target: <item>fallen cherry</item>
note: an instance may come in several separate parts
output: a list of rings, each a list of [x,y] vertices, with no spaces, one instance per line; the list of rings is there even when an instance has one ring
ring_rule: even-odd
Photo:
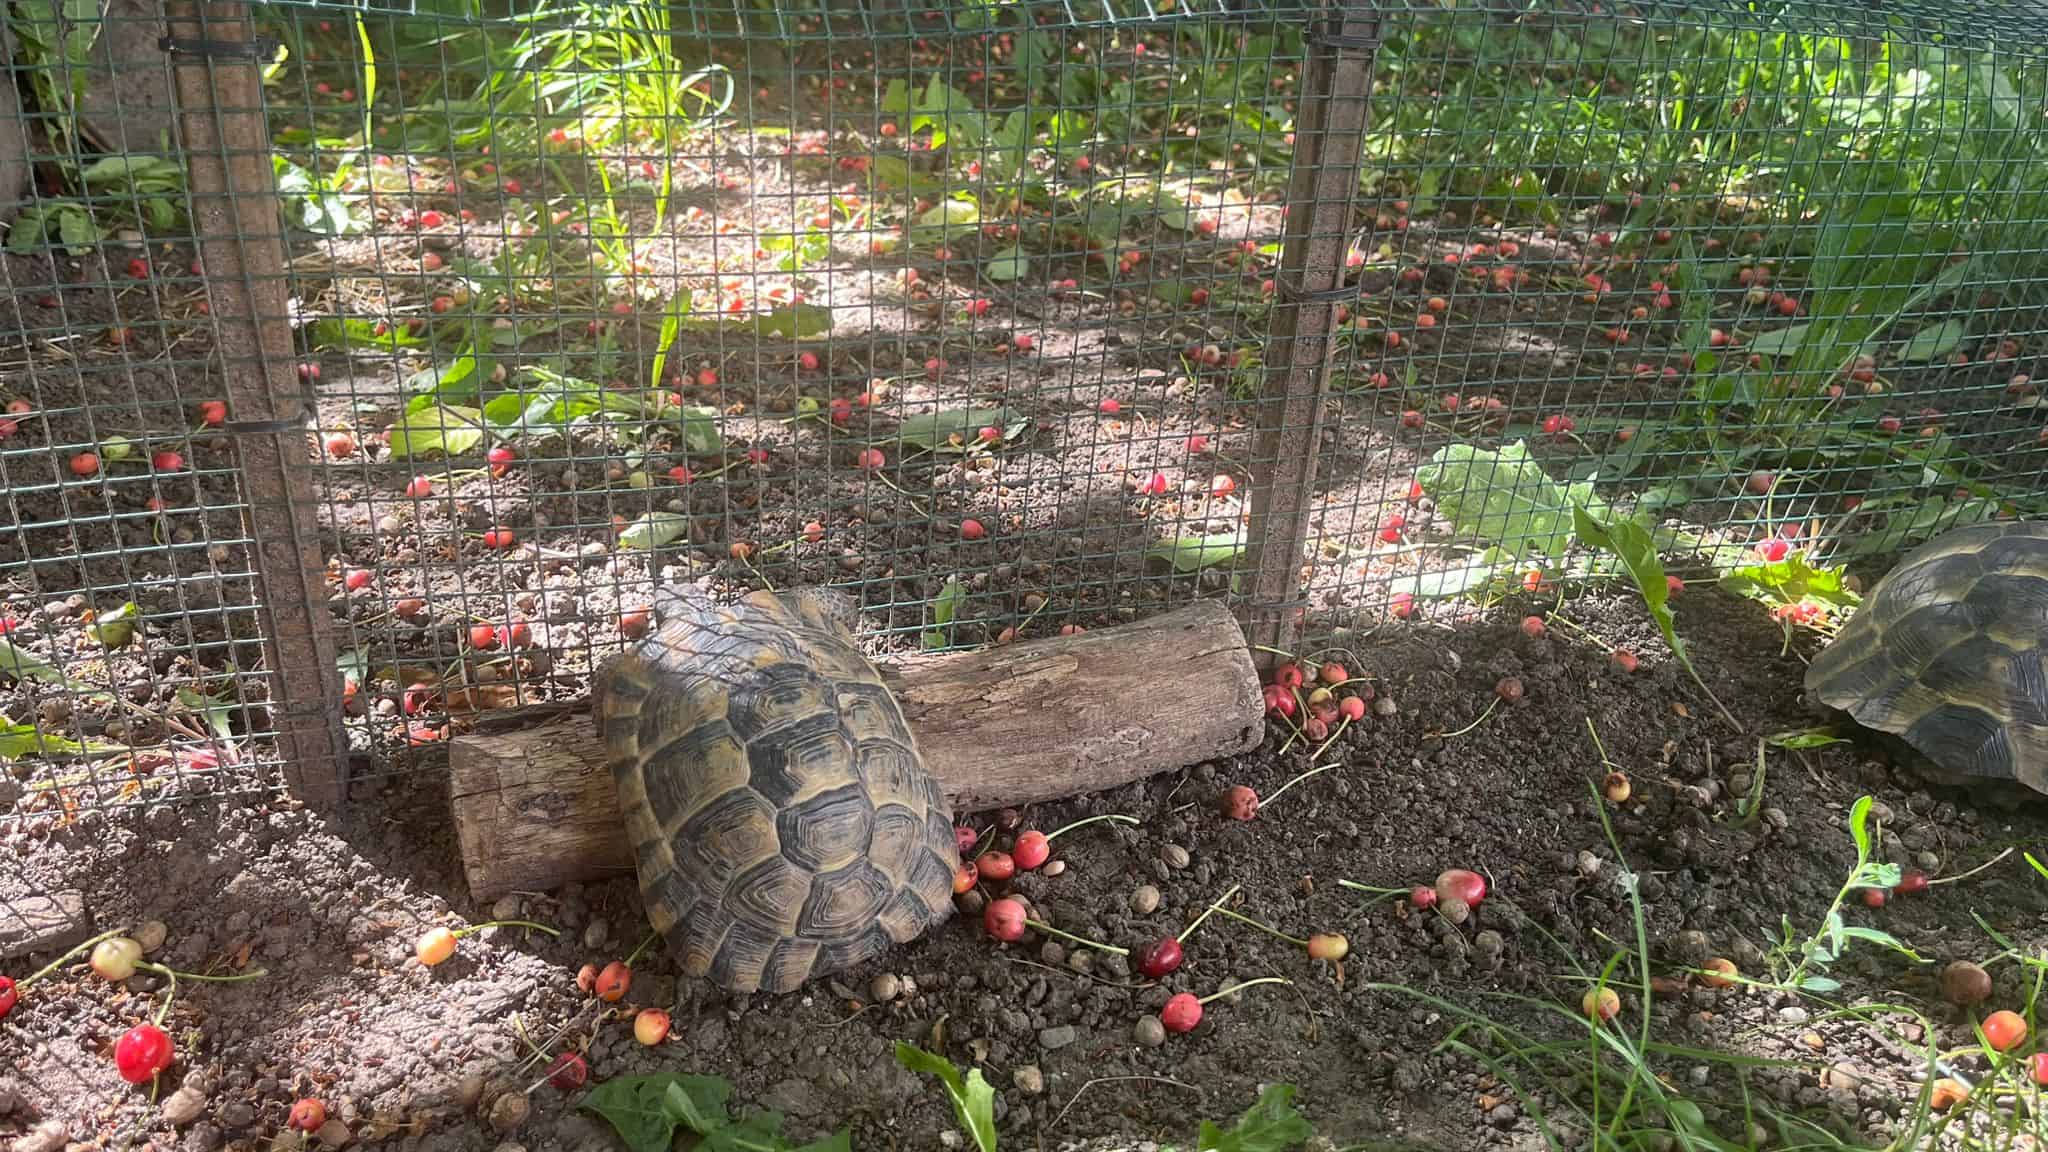
[[[612,961],[598,975],[593,990],[595,996],[605,1002],[614,1003],[624,998],[631,984],[631,970],[624,961]]]
[[[175,1058],[175,1047],[169,1034],[156,1024],[141,1024],[131,1028],[117,1040],[114,1050],[114,1058],[118,1072],[126,1082],[137,1085],[148,1083],[172,1064]]]
[[[0,976],[0,1020],[4,1020],[12,1011],[19,1001],[19,993],[15,982],[11,977]]]
[[[1223,808],[1225,815],[1232,820],[1247,821],[1254,819],[1259,811],[1260,803],[1257,792],[1248,786],[1235,784],[1224,793]]]
[[[1007,881],[1013,878],[1017,869],[1016,861],[1007,853],[999,850],[990,850],[980,855],[975,861],[981,878],[997,882]]]
[[[1159,979],[1177,970],[1183,961],[1184,951],[1181,941],[1173,937],[1162,937],[1140,948],[1137,954],[1137,967],[1140,973],[1150,979]]]
[[[1028,918],[1023,903],[1013,897],[1004,897],[990,902],[984,910],[984,927],[988,934],[1001,941],[1012,942],[1021,939],[1027,927],[1078,944],[1118,955],[1129,956],[1128,949],[1104,944],[1069,933]]]
[[[459,939],[488,928],[501,927],[523,927],[542,931],[553,937],[559,937],[559,930],[544,925],[522,920],[502,920],[476,924],[459,929],[435,927],[422,934],[415,942],[415,955],[424,966],[431,967],[441,964],[453,956]]]
[[[581,1055],[570,1052],[562,1052],[554,1059],[547,1070],[547,1082],[565,1093],[576,1091],[589,1081],[588,1064]]]
[[[1488,889],[1484,877],[1470,870],[1453,868],[1443,871],[1436,880],[1435,891],[1440,898],[1461,900],[1470,907],[1476,908],[1486,896]]]
[[[290,1128],[304,1132],[314,1132],[326,1123],[327,1111],[321,1100],[309,1097],[300,1099],[294,1102],[290,1110],[287,1123]]]
[[[668,1037],[672,1024],[670,1014],[660,1009],[648,1008],[636,1014],[633,1027],[636,1040],[643,1046],[652,1047],[659,1045]]]
[[[1018,833],[1012,849],[1012,858],[1017,868],[1024,870],[1034,870],[1044,864],[1049,857],[1051,842],[1063,835],[1090,824],[1105,821],[1115,821],[1136,826],[1141,822],[1135,817],[1122,814],[1108,813],[1085,818],[1071,823],[1049,833],[1028,830]]]
[[[1235,994],[1245,988],[1260,984],[1277,983],[1286,984],[1292,982],[1280,977],[1261,977],[1233,985],[1209,996],[1197,999],[1192,993],[1180,993],[1171,998],[1160,1012],[1160,1023],[1170,1033],[1185,1034],[1198,1026],[1202,1018],[1204,1006],[1209,1002]]]

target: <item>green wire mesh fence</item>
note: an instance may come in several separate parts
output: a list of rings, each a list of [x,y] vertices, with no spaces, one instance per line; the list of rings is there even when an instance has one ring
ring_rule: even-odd
[[[1391,621],[1455,620],[1513,592],[1601,582],[1733,582],[1797,625],[1827,629],[1850,605],[1837,571],[1975,518],[2034,515],[2044,496],[2033,364],[2042,329],[2043,68],[2039,16],[2015,5],[1382,5],[1320,11],[1255,3],[732,6],[406,4],[171,5],[171,26],[137,6],[82,20],[72,4],[16,4],[0,176],[9,182],[5,477],[4,821],[18,834],[83,809],[177,794],[414,769],[460,733],[584,698],[593,667],[644,629],[654,588],[683,580],[736,589],[831,584],[857,595],[878,652],[979,646],[1104,626],[1212,595],[1241,607],[1254,642],[1281,648]]]

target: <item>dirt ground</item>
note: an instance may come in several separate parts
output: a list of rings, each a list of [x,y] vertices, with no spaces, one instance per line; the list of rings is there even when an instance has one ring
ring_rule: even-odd
[[[319,1094],[359,1147],[489,1149],[507,1137],[533,1150],[607,1148],[611,1137],[551,1086],[531,1093],[532,1115],[514,1132],[496,1133],[470,1111],[483,1085],[535,1083],[526,1040],[584,1050],[595,1078],[673,1068],[727,1077],[747,1104],[785,1112],[792,1135],[850,1125],[857,1148],[958,1146],[944,1098],[892,1063],[894,1041],[934,1045],[998,1084],[1004,1147],[1058,1148],[1093,1137],[1188,1140],[1195,1116],[1234,1117],[1266,1082],[1296,1083],[1302,1110],[1333,1142],[1384,1139],[1431,1147],[1538,1147],[1531,1118],[1473,1062],[1435,1052],[1451,1021],[1391,984],[1473,1005],[1492,992],[1577,1002],[1571,963],[1598,966],[1633,930],[1618,879],[1625,864],[1638,878],[1654,954],[1672,965],[1723,953],[1755,972],[1780,914],[1810,930],[1854,861],[1843,814],[1865,792],[1883,805],[1886,855],[1946,875],[2040,838],[2040,811],[1972,808],[1848,746],[1770,756],[1767,779],[1755,780],[1756,736],[1813,722],[1796,701],[1800,664],[1757,610],[1689,593],[1680,616],[1710,684],[1749,729],[1730,732],[1667,659],[1625,676],[1586,645],[1523,637],[1508,624],[1453,630],[1406,626],[1350,645],[1382,704],[1331,750],[1341,767],[1298,785],[1250,824],[1224,819],[1215,800],[1230,783],[1270,792],[1311,762],[1273,737],[1256,753],[1021,815],[1025,825],[1051,829],[1085,813],[1129,813],[1140,826],[1097,825],[1059,841],[1060,876],[1026,875],[1015,884],[1056,927],[1124,946],[1172,932],[1230,885],[1242,886],[1237,909],[1293,933],[1342,931],[1353,944],[1342,975],[1243,925],[1214,918],[1190,939],[1185,967],[1154,984],[1115,958],[1085,966],[1055,942],[992,947],[971,916],[844,978],[781,998],[726,999],[679,979],[658,949],[643,959],[626,1005],[670,1007],[675,1038],[648,1051],[576,990],[577,966],[618,957],[645,931],[629,879],[510,899],[494,911],[469,904],[438,783],[429,776],[384,781],[332,820],[282,801],[137,810],[12,839],[29,892],[80,892],[94,928],[159,919],[170,929],[160,957],[183,971],[266,969],[255,982],[182,987],[168,1024],[185,1054],[162,1091],[197,1085],[199,1107],[179,1124],[115,1077],[106,1047],[150,1005],[151,978],[110,988],[75,965],[33,992],[7,1023],[0,1132],[21,1132],[50,1117],[93,1147],[267,1147],[295,1096]],[[1694,989],[1659,1003],[1659,1030],[1669,1042],[1787,1058],[1798,1068],[1755,1074],[1748,1089],[1877,1134],[1911,1097],[1918,1059],[1899,1045],[1778,995]],[[1836,968],[1848,1000],[1917,1004],[1963,1043],[1969,1024],[1938,1001],[1936,963],[1995,952],[1973,913],[2026,949],[2043,942],[2041,884],[2014,855],[1979,877],[1848,917],[1892,931],[1931,963],[1854,949]],[[1464,926],[1365,898],[1335,881],[1400,888],[1457,865],[1483,871],[1494,891]],[[1198,1031],[1149,1048],[1132,1031],[1169,996],[1271,974],[1290,979],[1213,1004]],[[487,920],[495,911],[559,926],[563,939],[492,929],[431,972],[411,956],[413,938],[431,924]],[[1602,772],[1585,730],[1589,717],[1636,792],[1612,813],[1624,858],[1605,844],[1589,787]],[[1567,610],[1610,641],[1649,647],[1650,629],[1629,604],[1593,600]],[[1503,676],[1520,677],[1527,695],[1475,725]],[[873,979],[888,972],[908,991],[890,1003],[868,1003]],[[1687,1081],[1696,1098],[1734,1103],[1736,1084]],[[2010,969],[1997,967],[1999,1004],[2022,1001]],[[1161,895],[1150,915],[1131,910],[1139,882]],[[1761,786],[1755,819],[1737,816],[1738,800]]]

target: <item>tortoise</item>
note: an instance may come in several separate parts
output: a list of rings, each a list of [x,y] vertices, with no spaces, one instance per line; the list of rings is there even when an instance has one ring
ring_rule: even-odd
[[[753,593],[727,605],[693,587],[658,592],[653,632],[600,669],[593,683],[594,714],[613,773],[647,915],[686,973],[736,993],[785,992],[914,940],[949,918],[959,858],[949,802],[925,764],[899,704],[854,639],[851,602],[824,589]]]
[[[1944,776],[1958,781],[2016,781],[2037,792],[2048,792],[2048,666],[2044,666],[2044,644],[2048,644],[2048,522],[1981,522],[1949,531],[1909,552],[1878,583],[1831,643],[1808,667],[1804,685],[1823,705],[1842,710],[1866,728],[1903,740]]]

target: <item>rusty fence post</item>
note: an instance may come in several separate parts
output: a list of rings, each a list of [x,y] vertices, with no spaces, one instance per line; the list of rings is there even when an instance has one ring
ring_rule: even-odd
[[[318,805],[341,800],[345,783],[344,740],[340,724],[342,696],[330,638],[316,618],[327,598],[305,434],[311,402],[297,376],[289,313],[285,246],[259,75],[276,47],[256,37],[248,5],[240,0],[167,0],[165,50],[172,60],[193,227],[205,273],[206,289],[248,518],[270,688],[269,715],[288,785],[299,798]]]
[[[1303,36],[1307,50],[1299,101],[1283,243],[1262,395],[1256,407],[1250,533],[1254,572],[1250,593],[1241,601],[1240,619],[1262,669],[1276,658],[1258,648],[1293,651],[1302,633],[1302,573],[1330,373],[1336,308],[1357,293],[1343,284],[1358,192],[1373,63],[1380,28],[1374,0],[1331,0]]]

